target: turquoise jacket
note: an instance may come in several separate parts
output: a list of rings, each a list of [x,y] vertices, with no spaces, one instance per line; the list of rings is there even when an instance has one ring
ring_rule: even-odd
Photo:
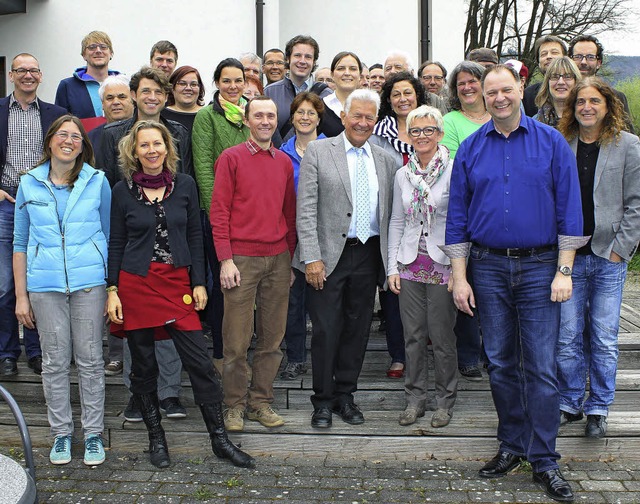
[[[50,163],[46,162],[29,171],[21,177],[16,198],[14,236],[14,252],[27,252],[27,292],[72,292],[105,284],[107,273],[107,237],[109,233],[109,219],[111,196],[109,185],[104,173],[88,165],[84,165],[71,191],[62,222],[59,218],[54,188],[48,178]]]

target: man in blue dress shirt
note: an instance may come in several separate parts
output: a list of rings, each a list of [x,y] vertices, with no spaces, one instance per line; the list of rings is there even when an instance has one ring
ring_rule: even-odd
[[[492,478],[504,476],[527,458],[533,469],[533,480],[541,485],[552,499],[564,502],[574,501],[571,487],[559,471],[555,446],[559,423],[559,404],[555,360],[555,349],[559,331],[560,303],[569,299],[572,291],[571,270],[576,248],[583,244],[581,199],[575,159],[566,141],[558,132],[522,114],[519,77],[512,68],[497,64],[485,73],[482,82],[486,105],[492,119],[462,143],[456,157],[451,182],[445,248],[452,261],[452,290],[456,307],[472,316],[476,303],[483,333],[492,393],[499,420],[497,435],[500,442],[499,453],[478,472],[481,477]],[[474,282],[473,290],[466,278],[466,256]]]

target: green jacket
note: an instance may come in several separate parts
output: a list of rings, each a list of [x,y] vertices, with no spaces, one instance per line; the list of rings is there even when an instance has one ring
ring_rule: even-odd
[[[218,92],[216,92],[212,104],[201,109],[196,115],[192,132],[192,148],[195,177],[199,188],[200,206],[209,213],[215,176],[213,167],[217,159],[224,150],[246,141],[249,137],[249,128],[245,125],[239,126],[227,120],[218,101]]]

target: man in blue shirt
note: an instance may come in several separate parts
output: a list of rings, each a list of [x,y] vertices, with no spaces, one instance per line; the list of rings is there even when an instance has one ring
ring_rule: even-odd
[[[541,485],[551,498],[564,502],[573,502],[573,493],[558,467],[555,445],[559,424],[559,404],[555,360],[555,349],[559,331],[560,303],[569,299],[572,291],[571,270],[576,249],[583,243],[581,201],[575,159],[566,141],[558,132],[521,114],[520,79],[512,68],[497,64],[485,73],[482,82],[486,106],[493,119],[462,143],[457,153],[451,181],[445,248],[452,261],[452,289],[456,307],[472,316],[476,303],[483,333],[493,399],[499,420],[497,436],[500,442],[499,453],[478,472],[481,477],[493,478],[505,475],[527,458],[533,469],[533,480]],[[466,255],[474,284],[473,290],[466,279]]]

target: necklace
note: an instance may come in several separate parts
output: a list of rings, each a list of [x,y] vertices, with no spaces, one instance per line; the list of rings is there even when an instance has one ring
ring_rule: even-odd
[[[461,107],[460,111],[461,109],[462,114],[472,120],[476,121],[480,121],[485,119],[488,113],[485,109],[484,113],[480,116],[474,116],[466,112]]]
[[[296,150],[300,152],[302,156],[303,156],[306,150],[306,146],[304,149],[302,146],[301,147],[297,141],[296,140],[295,145]]]

